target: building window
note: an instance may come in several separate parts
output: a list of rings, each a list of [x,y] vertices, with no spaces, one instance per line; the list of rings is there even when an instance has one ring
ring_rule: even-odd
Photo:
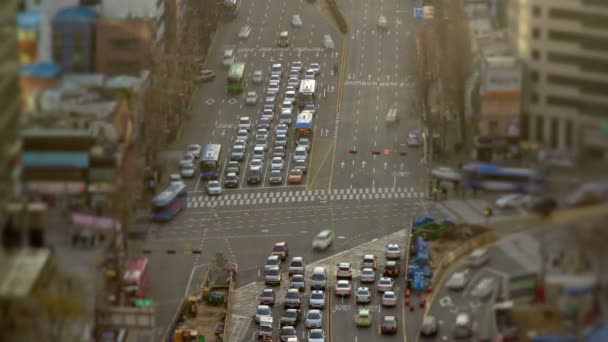
[[[540,51],[536,49],[533,49],[532,52],[532,58],[535,60],[539,60],[540,58]]]
[[[566,146],[568,149],[572,149],[573,145],[572,136],[573,138],[573,125],[571,120],[566,120],[565,123],[566,123],[565,128],[565,142]]]
[[[539,28],[533,28],[532,31],[532,35],[533,39],[539,39],[541,35],[541,32]]]
[[[537,93],[535,92],[531,92],[530,95],[530,103],[533,104],[537,104],[539,101],[539,97]]]
[[[110,45],[112,49],[120,50],[135,51],[139,50],[139,41],[135,39],[114,39],[110,41]]]
[[[557,119],[553,118],[552,120],[551,118],[551,138],[550,136],[551,142],[551,146],[552,148],[556,148],[558,147],[559,129],[559,124]]]
[[[536,17],[540,17],[542,13],[541,7],[539,6],[533,6],[532,11],[533,16]]]
[[[137,62],[125,61],[108,61],[108,72],[112,75],[138,75],[141,69],[141,65]]]
[[[544,130],[544,126],[543,128],[544,121],[542,116],[536,116],[536,125],[535,129],[536,131],[535,133],[536,137],[536,141],[540,142],[544,141],[544,134],[543,136]]]
[[[530,72],[530,81],[534,83],[537,83],[539,80],[539,75],[538,71],[533,70],[531,71]]]

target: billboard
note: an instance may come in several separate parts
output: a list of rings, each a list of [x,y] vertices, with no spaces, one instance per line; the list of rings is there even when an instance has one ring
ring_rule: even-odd
[[[518,95],[521,93],[522,85],[522,68],[520,63],[513,57],[491,57],[486,60],[485,67],[483,71],[483,83],[482,87],[483,91],[483,95]]]

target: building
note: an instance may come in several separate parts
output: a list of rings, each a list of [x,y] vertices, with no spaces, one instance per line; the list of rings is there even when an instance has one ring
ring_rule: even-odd
[[[107,75],[115,76],[120,75],[128,75],[139,76],[142,70],[147,70],[151,68],[152,60],[152,50],[154,42],[154,21],[150,19],[136,18],[121,19],[105,18],[101,18],[96,21],[95,26],[96,47],[95,56],[95,68],[97,72]]]
[[[59,10],[52,19],[52,42],[53,60],[60,65],[63,71],[67,73],[88,73],[93,71],[94,37],[94,21],[98,14],[91,8],[86,6],[76,5]]]
[[[5,0],[0,3],[0,102],[2,106],[0,110],[0,206],[9,197],[16,193],[18,181],[20,143],[18,138],[19,116],[20,111],[19,100],[19,62],[17,30],[17,20],[18,0]]]
[[[525,63],[526,72],[525,83],[526,96],[523,98],[522,135],[529,139],[540,143],[545,147],[552,150],[566,151],[576,156],[595,160],[608,157],[608,49],[608,1],[536,0],[511,0],[508,12],[508,20],[511,43]]]

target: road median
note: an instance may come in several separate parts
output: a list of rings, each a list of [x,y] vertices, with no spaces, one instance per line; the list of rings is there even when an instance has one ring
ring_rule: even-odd
[[[344,15],[338,6],[336,2],[336,0],[327,0],[327,3],[340,31],[340,32],[344,34],[348,32],[348,27],[346,19]]]

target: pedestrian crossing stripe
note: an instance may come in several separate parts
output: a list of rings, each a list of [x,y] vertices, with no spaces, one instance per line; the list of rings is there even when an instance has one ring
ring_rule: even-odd
[[[233,193],[226,193],[220,196],[197,195],[189,196],[188,203],[188,208],[205,208],[216,207],[270,204],[303,202],[328,201],[364,200],[387,199],[423,199],[426,194],[422,191],[418,191],[411,187],[400,187],[398,188],[368,188],[350,189],[316,190],[308,191],[304,190],[298,191],[273,191],[250,193],[243,192]]]

